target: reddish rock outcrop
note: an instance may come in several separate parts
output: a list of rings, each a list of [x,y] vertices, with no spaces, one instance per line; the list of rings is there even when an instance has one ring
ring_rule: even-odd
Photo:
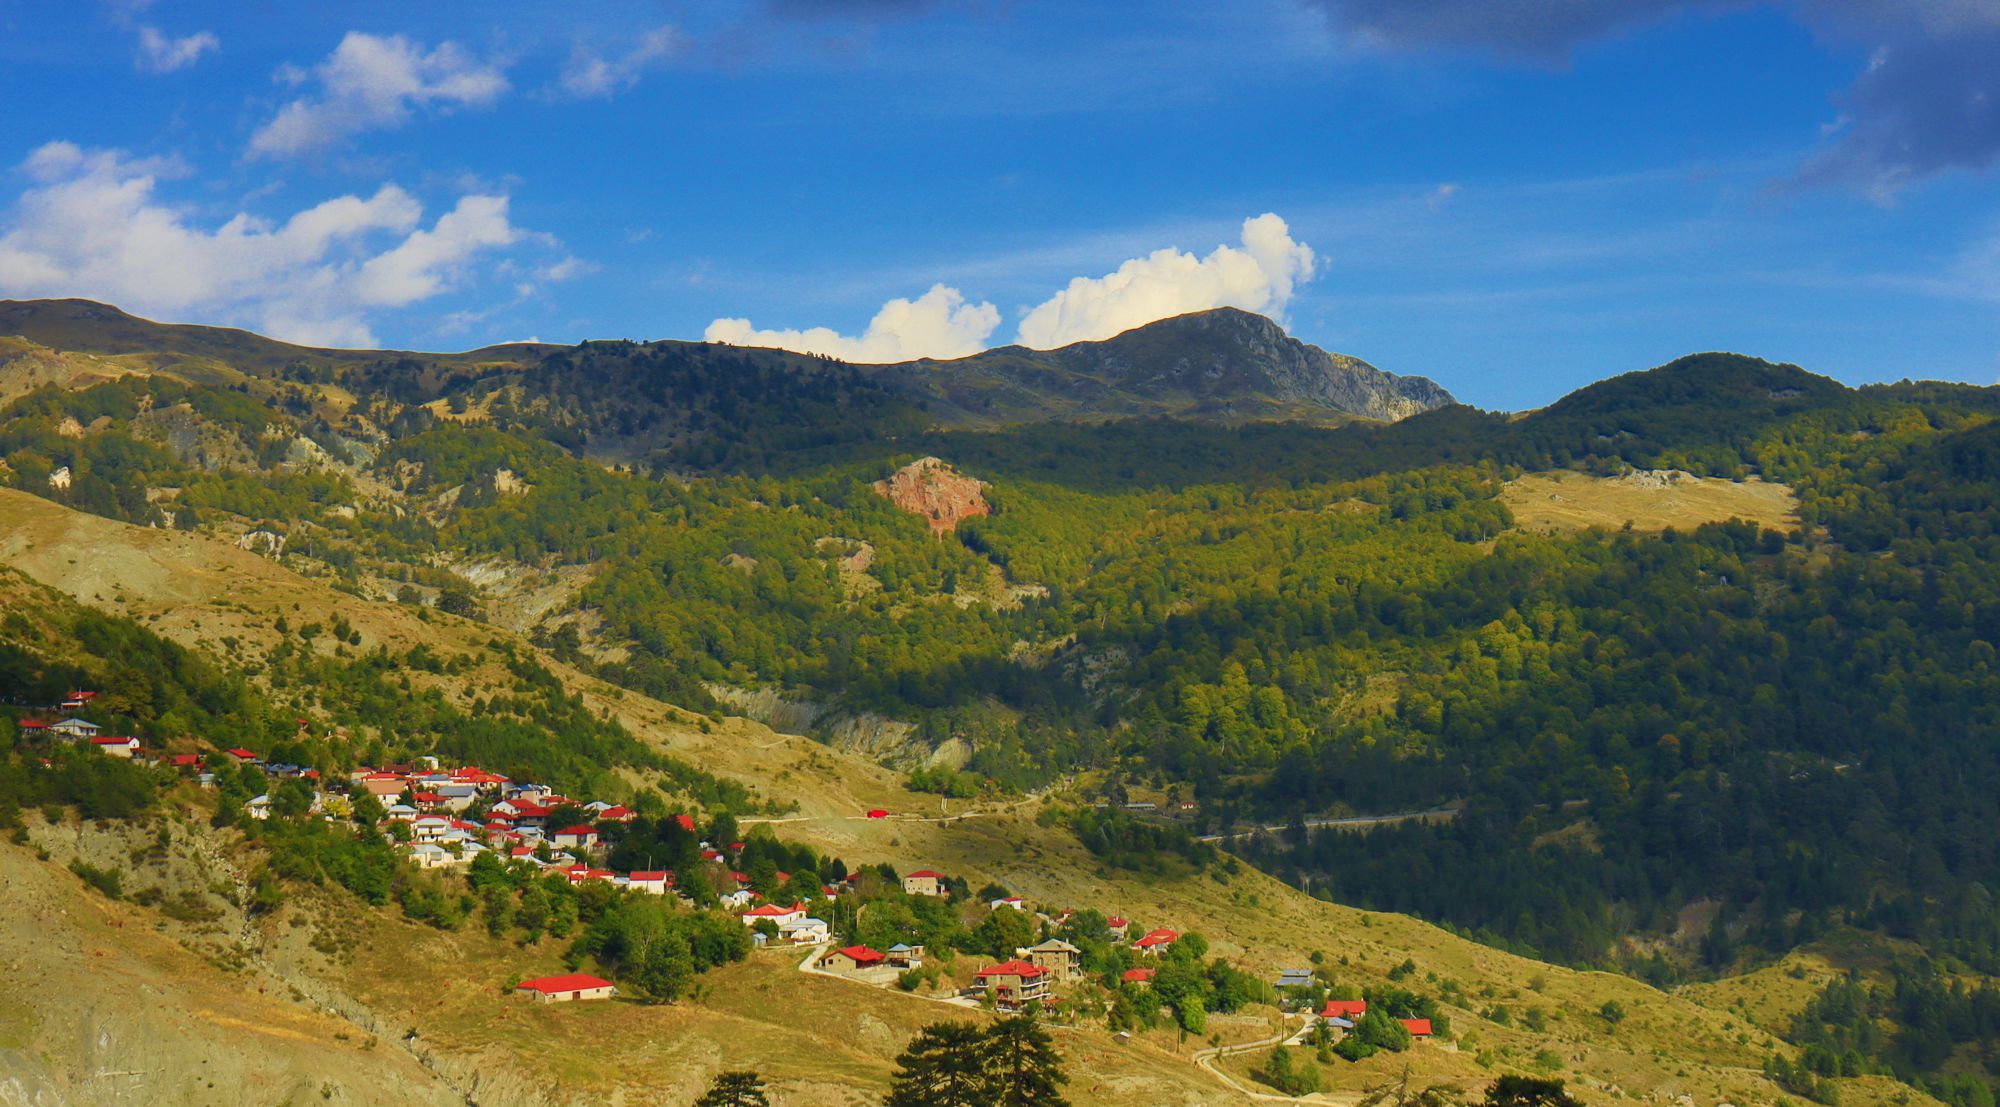
[[[885,479],[874,483],[874,489],[901,509],[926,518],[933,533],[941,535],[953,531],[961,520],[988,515],[991,511],[982,494],[987,483],[960,474],[938,457],[925,457],[909,464]]]

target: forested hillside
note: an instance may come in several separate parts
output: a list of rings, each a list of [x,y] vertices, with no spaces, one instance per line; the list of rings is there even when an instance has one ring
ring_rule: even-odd
[[[0,414],[0,474],[10,485],[114,518],[240,536],[343,589],[526,627],[557,656],[700,711],[745,688],[913,725],[897,764],[914,769],[935,746],[956,752],[915,779],[939,790],[1027,790],[1078,772],[1110,798],[1173,796],[1195,805],[1172,818],[1090,826],[1090,840],[1122,859],[1269,822],[1294,829],[1230,840],[1230,847],[1319,895],[1443,921],[1487,940],[1577,964],[1621,964],[1661,982],[1726,970],[1848,922],[1906,938],[1986,972],[2000,971],[1999,857],[1990,828],[2000,822],[2000,595],[1993,505],[2000,500],[1997,390],[1909,383],[1852,390],[1794,367],[1711,353],[1606,381],[1519,418],[1448,406],[1393,423],[1049,422],[954,430],[875,373],[765,352],[592,342],[520,364],[305,358],[234,377],[162,370],[24,398]],[[1797,494],[1797,519],[1529,534],[1515,527],[1502,493],[1520,473],[1567,469],[1598,478],[1659,469],[1784,483]],[[525,658],[515,722],[465,718],[418,698],[422,723],[465,757],[518,757],[551,778],[626,759],[726,802],[692,767],[649,763],[616,733],[537,691]],[[872,484],[922,455],[983,481],[990,512],[941,539]],[[361,711],[396,669],[449,661],[361,656],[323,673],[307,655],[281,652],[269,671],[288,686],[336,688]],[[1358,834],[1309,821],[1444,807],[1457,814]],[[1667,945],[1691,905],[1706,905],[1705,941]],[[563,750],[535,746],[538,731],[564,734]]]

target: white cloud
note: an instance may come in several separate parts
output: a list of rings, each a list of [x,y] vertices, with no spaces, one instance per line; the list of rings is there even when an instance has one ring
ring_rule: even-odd
[[[138,30],[138,64],[142,70],[158,73],[172,72],[192,65],[204,54],[218,49],[220,44],[216,35],[206,30],[178,38],[167,35],[154,26],[140,26]]]
[[[479,61],[452,42],[445,42],[428,52],[408,38],[349,32],[330,56],[308,73],[289,67],[279,72],[279,79],[297,85],[316,79],[319,87],[311,94],[291,101],[251,137],[250,152],[258,157],[291,157],[326,149],[359,132],[404,124],[417,107],[489,106],[510,88],[499,64]]]
[[[326,200],[277,223],[241,212],[211,229],[155,197],[158,180],[176,171],[174,162],[128,159],[118,151],[91,151],[60,141],[37,149],[22,166],[33,182],[0,224],[0,294],[25,297],[82,296],[101,299],[138,312],[240,324],[292,341],[318,345],[373,346],[369,312],[413,304],[461,286],[475,257],[535,237],[510,223],[506,196],[468,195],[426,229],[420,202],[398,186],[386,183],[370,196],[347,195]]]
[[[1099,340],[1166,317],[1226,306],[1273,315],[1281,314],[1298,284],[1312,278],[1316,261],[1311,247],[1293,240],[1285,220],[1270,212],[1244,221],[1240,247],[1219,244],[1205,259],[1170,247],[1130,260],[1102,278],[1074,278],[1065,289],[1029,311],[1020,324],[1019,340],[1027,346],[1046,349],[1081,341]]]
[[[830,356],[851,362],[872,363],[896,362],[928,357],[942,359],[965,356],[979,352],[1000,321],[1000,312],[990,303],[969,303],[958,290],[939,284],[914,301],[900,298],[889,301],[874,317],[860,337],[844,336],[825,326],[806,330],[755,330],[748,319],[716,319],[705,330],[704,340],[742,346],[771,347]]]
[[[663,26],[643,35],[629,51],[615,58],[601,55],[580,44],[576,46],[560,78],[560,89],[563,94],[576,98],[610,97],[635,85],[647,70],[681,51],[686,41],[682,33],[670,26]]]

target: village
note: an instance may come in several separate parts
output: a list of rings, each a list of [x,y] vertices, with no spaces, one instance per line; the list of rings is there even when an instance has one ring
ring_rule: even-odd
[[[478,866],[519,867],[539,877],[555,876],[573,887],[602,884],[614,895],[674,896],[691,906],[710,903],[741,921],[755,949],[796,948],[803,956],[798,971],[883,989],[930,987],[925,999],[1006,1013],[1058,1011],[1072,987],[1097,979],[1127,997],[1148,995],[1166,965],[1200,964],[1207,943],[1167,927],[1149,927],[1103,908],[1049,908],[990,885],[976,894],[961,880],[927,867],[898,872],[885,865],[860,868],[832,881],[803,881],[768,865],[756,876],[740,867],[751,848],[747,841],[699,839],[697,872],[683,873],[671,868],[613,868],[613,845],[642,816],[630,807],[600,799],[576,800],[545,784],[516,780],[474,765],[447,765],[432,755],[410,763],[356,767],[341,778],[327,778],[318,769],[268,760],[246,747],[162,754],[127,736],[108,735],[85,717],[98,694],[78,689],[49,709],[55,718],[22,717],[17,723],[24,741],[88,747],[107,757],[160,766],[206,789],[219,788],[226,773],[264,785],[242,805],[247,819],[300,818],[374,823],[409,865],[420,871],[467,872]],[[921,941],[898,941],[878,949],[855,939],[860,906],[838,906],[887,887],[911,901],[928,901],[980,919],[982,929],[1025,939],[969,972],[946,977]],[[1286,1041],[1328,1044],[1353,1034],[1370,1012],[1369,1003],[1317,968],[1285,968],[1256,989],[1300,1023],[1282,1035]],[[618,983],[586,972],[519,979],[511,991],[540,1003],[609,1000],[621,994]],[[1405,1043],[1437,1034],[1429,1001],[1415,1007],[1406,993],[1388,1016]],[[700,834],[695,814],[665,815],[685,835]],[[1084,945],[1108,950],[1092,973]],[[885,808],[856,813],[862,819],[894,818]]]

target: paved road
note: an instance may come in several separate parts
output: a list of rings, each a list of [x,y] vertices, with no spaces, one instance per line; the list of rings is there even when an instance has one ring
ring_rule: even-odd
[[[1306,828],[1340,827],[1360,829],[1417,820],[1446,820],[1456,818],[1458,811],[1452,808],[1438,808],[1429,810],[1381,815],[1315,819],[1304,820]],[[1199,840],[1212,843],[1247,838],[1263,832],[1281,833],[1291,828],[1288,823],[1266,826],[1248,831],[1202,836]]]

